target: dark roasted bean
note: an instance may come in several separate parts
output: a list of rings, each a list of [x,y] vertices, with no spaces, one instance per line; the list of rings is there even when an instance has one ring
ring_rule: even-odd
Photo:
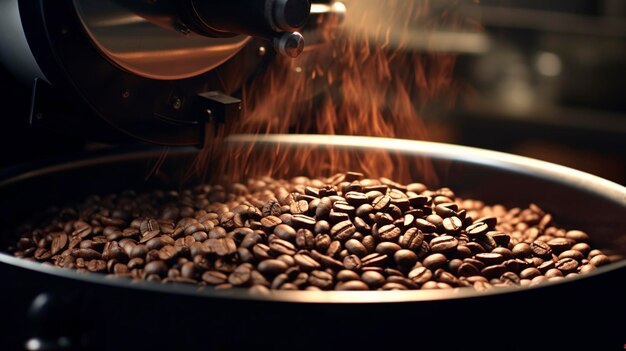
[[[313,270],[309,275],[308,282],[312,285],[324,290],[332,288],[333,283],[333,276],[326,272],[318,270]]]
[[[274,276],[284,272],[288,269],[288,265],[281,260],[273,259],[268,259],[260,262],[258,266],[258,270],[262,273],[267,275]]]
[[[353,254],[359,257],[363,257],[367,255],[368,252],[366,248],[362,243],[357,240],[353,239],[349,239],[345,244],[346,249],[347,249],[350,254]]]
[[[455,237],[447,235],[443,235],[436,238],[432,239],[430,243],[430,247],[433,252],[440,253],[450,252],[456,249],[458,245],[458,241]]]

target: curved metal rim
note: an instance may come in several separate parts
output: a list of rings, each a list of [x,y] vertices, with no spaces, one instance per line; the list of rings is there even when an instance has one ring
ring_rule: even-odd
[[[546,289],[561,284],[588,279],[598,275],[620,269],[626,269],[626,261],[613,263],[581,277],[542,284],[537,286],[521,288],[500,288],[485,292],[480,292],[470,289],[394,291],[367,291],[363,292],[347,291],[272,291],[266,295],[252,294],[245,289],[217,290],[209,288],[199,289],[194,286],[148,282],[134,282],[122,279],[111,279],[95,274],[86,274],[24,260],[0,252],[0,262],[18,267],[64,278],[99,284],[164,293],[231,299],[303,303],[386,303],[431,301],[472,298],[509,293],[523,292],[532,289]],[[228,144],[253,143],[319,146],[322,138],[324,144],[337,147],[352,147],[393,151],[453,160],[485,165],[496,168],[514,170],[521,173],[536,176],[577,187],[614,201],[626,207],[626,188],[620,185],[590,174],[559,165],[524,157],[493,151],[449,144],[395,139],[348,136],[288,135],[269,135],[265,136],[235,135],[227,139]],[[143,148],[136,152],[110,152],[94,157],[87,156],[83,159],[40,168],[17,174],[22,169],[16,168],[10,172],[14,176],[0,182],[0,187],[4,187],[26,179],[61,171],[79,168],[91,165],[152,156],[159,152],[159,148],[147,149]],[[176,153],[187,153],[194,149],[181,148]],[[10,177],[9,171],[4,175]]]

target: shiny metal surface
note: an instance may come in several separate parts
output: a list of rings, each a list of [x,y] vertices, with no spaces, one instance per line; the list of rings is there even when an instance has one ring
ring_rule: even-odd
[[[73,0],[74,6],[87,33],[98,50],[111,61],[127,71],[143,77],[160,80],[173,80],[189,78],[204,73],[217,67],[235,55],[251,39],[246,36],[237,36],[230,38],[209,38],[186,31],[181,27],[177,28],[174,22],[171,29],[150,22],[111,0]]]
[[[21,81],[32,85],[33,78],[46,78],[38,64],[30,48],[24,29],[17,0],[0,0],[0,62],[10,69]]]

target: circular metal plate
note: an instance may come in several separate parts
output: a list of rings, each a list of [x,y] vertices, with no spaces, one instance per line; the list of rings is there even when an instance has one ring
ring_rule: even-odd
[[[104,56],[128,72],[147,78],[162,80],[175,80],[193,77],[214,69],[235,55],[251,39],[246,36],[238,36],[230,38],[210,38],[191,33],[187,33],[183,30],[176,31],[171,21],[165,20],[162,25],[158,25],[134,13],[122,5],[110,0],[73,0],[78,15],[90,39]]]

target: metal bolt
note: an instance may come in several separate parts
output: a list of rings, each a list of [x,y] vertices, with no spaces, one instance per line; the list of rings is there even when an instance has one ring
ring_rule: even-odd
[[[182,106],[182,100],[178,97],[176,97],[173,99],[172,106],[175,110],[179,110]]]
[[[265,47],[264,46],[260,46],[257,50],[257,55],[260,57],[262,57],[266,55],[267,51]]]
[[[121,94],[122,98],[126,99],[130,97],[130,91],[127,89],[123,89]]]
[[[187,26],[181,23],[175,23],[174,26],[177,31],[185,35],[189,35],[191,31],[190,30]]]

